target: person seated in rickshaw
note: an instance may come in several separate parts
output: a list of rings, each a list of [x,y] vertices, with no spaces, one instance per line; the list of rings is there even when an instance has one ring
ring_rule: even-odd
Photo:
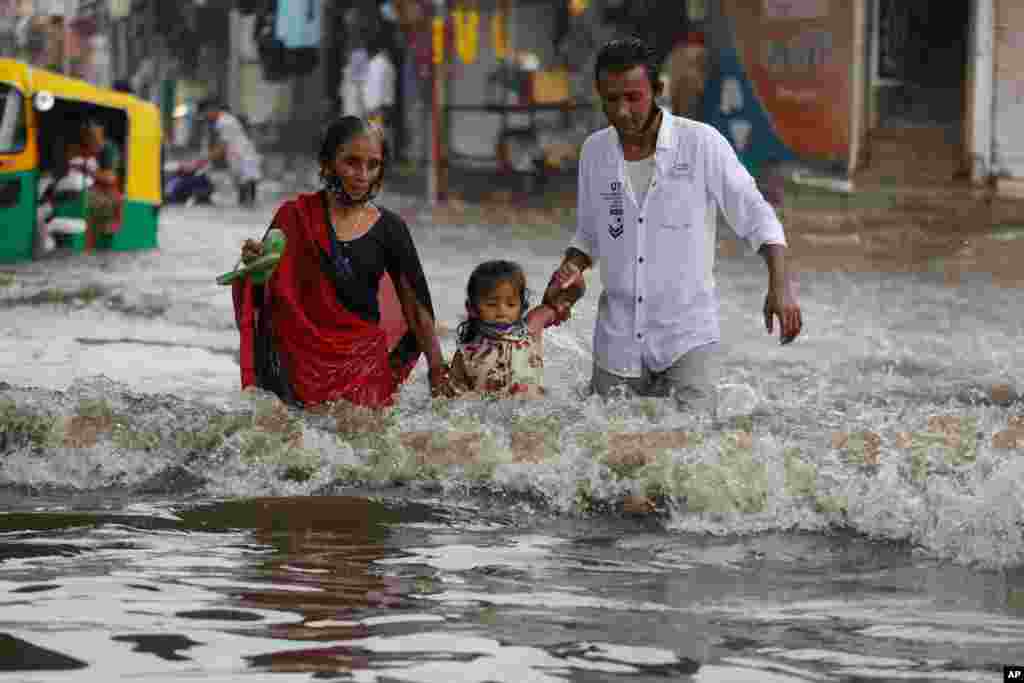
[[[114,234],[120,229],[123,201],[122,190],[124,179],[123,157],[117,144],[107,137],[103,123],[90,119],[82,124],[79,131],[79,142],[69,145],[66,155],[67,171],[57,183],[55,189],[58,197],[70,192],[81,192],[88,190],[88,201],[85,208],[86,232],[86,252],[95,247],[99,234]]]

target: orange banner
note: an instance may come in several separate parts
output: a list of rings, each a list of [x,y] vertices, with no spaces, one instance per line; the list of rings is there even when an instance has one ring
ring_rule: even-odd
[[[723,0],[723,8],[732,26],[739,57],[757,97],[768,114],[774,129],[784,144],[800,156],[832,160],[845,160],[849,154],[851,115],[851,66],[854,62],[854,19],[852,3],[840,0],[793,0],[783,3],[778,0]]]

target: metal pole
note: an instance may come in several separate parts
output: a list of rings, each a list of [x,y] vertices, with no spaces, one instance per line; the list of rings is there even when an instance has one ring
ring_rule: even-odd
[[[444,198],[445,191],[443,174],[444,152],[442,143],[444,88],[445,75],[447,71],[447,0],[434,0],[434,17],[431,25],[432,37],[432,98],[431,137],[429,168],[427,179],[427,197],[429,205],[434,206]],[[437,31],[441,31],[440,38]]]
[[[241,16],[237,9],[233,8],[228,10],[229,22],[229,54],[227,68],[228,73],[227,94],[227,102],[232,111],[236,113],[241,112],[241,54],[240,50]]]

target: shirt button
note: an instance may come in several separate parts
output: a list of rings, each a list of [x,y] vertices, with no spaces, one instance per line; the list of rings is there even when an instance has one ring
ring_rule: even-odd
[[[644,262],[644,258],[643,257],[639,257],[638,261],[640,262],[638,263],[642,263]]]
[[[643,301],[643,296],[639,296],[637,300],[640,303],[644,302]]]
[[[642,339],[643,338],[643,334],[642,333],[638,333],[637,336],[638,339]]]
[[[645,218],[641,217],[638,220],[638,222],[643,223],[644,219]]]

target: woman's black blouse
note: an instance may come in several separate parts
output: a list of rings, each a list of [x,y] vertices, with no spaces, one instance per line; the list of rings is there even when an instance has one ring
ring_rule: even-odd
[[[348,310],[369,322],[376,323],[381,319],[378,298],[380,277],[387,271],[397,290],[412,288],[418,301],[434,316],[432,302],[420,259],[406,224],[396,213],[384,208],[378,208],[380,215],[368,231],[356,239],[344,241],[335,238],[326,201],[324,201],[325,223],[330,229],[329,241],[330,251],[326,254],[321,249],[321,265],[323,273],[334,283],[339,302]],[[403,356],[415,350],[415,339],[409,333],[398,351]]]

